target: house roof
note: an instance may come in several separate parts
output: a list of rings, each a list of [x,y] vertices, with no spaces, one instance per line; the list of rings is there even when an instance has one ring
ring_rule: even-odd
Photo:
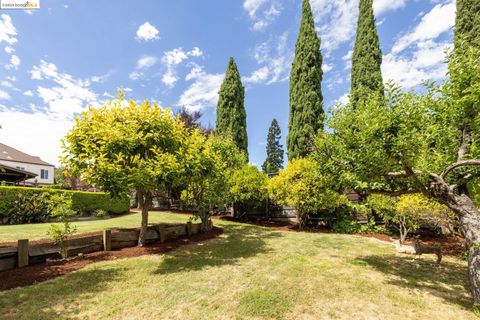
[[[39,157],[30,155],[8,146],[4,144],[0,143],[0,160],[34,164],[50,166],[55,166],[51,164],[40,159]]]

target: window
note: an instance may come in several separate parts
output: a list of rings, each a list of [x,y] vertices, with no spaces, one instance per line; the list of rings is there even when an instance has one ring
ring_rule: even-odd
[[[41,179],[48,179],[48,170],[44,169],[41,169]]]

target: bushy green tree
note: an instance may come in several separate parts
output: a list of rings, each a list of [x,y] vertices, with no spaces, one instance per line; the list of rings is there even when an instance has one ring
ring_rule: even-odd
[[[98,186],[103,190],[110,192],[114,196],[124,195],[135,189],[138,194],[142,210],[141,229],[139,239],[139,245],[144,246],[148,223],[148,214],[149,204],[154,192],[164,190],[175,184],[178,178],[184,171],[182,154],[183,156],[187,131],[181,121],[173,116],[171,111],[145,101],[140,104],[132,100],[127,101],[120,92],[119,99],[107,102],[99,109],[91,108],[75,118],[75,124],[63,141],[63,149],[64,153],[62,161],[74,176],[81,176],[90,184]]]
[[[321,87],[321,83],[323,75],[322,68],[322,56],[320,50],[320,40],[316,32],[314,21],[309,1],[303,0],[302,17],[300,28],[295,50],[295,55],[290,75],[290,109],[287,142],[287,147],[288,159],[290,160],[307,156],[310,152],[312,145],[312,141],[319,130],[323,129],[324,112],[323,109],[323,97]]]
[[[468,194],[462,191],[465,185],[480,174],[480,149],[478,135],[480,126],[480,117],[478,112],[471,112],[472,135],[468,148],[464,148],[463,142],[459,141],[459,125],[466,107],[480,108],[480,81],[476,80],[467,88],[460,86],[454,77],[442,85],[427,87],[427,93],[405,92],[394,86],[389,87],[384,98],[373,97],[364,103],[338,106],[328,124],[332,131],[323,134],[317,145],[316,158],[320,166],[332,175],[347,188],[360,191],[396,194],[418,192],[423,194],[450,208],[456,215],[465,235],[469,249],[469,272],[475,304],[480,304],[480,218],[480,214]],[[458,70],[464,79],[478,79],[480,71],[479,51],[471,47],[468,54],[455,57],[450,64],[450,69]],[[463,148],[463,157],[457,156]]]
[[[242,84],[240,75],[237,66],[233,57],[231,57],[229,62],[225,77],[219,92],[219,97],[216,114],[216,134],[223,136],[230,136],[240,150],[244,152],[248,161],[248,142],[246,118],[246,113],[244,105],[244,88]]]
[[[250,206],[260,202],[267,198],[267,183],[268,179],[266,175],[260,171],[254,165],[245,164],[239,169],[235,170],[229,179],[229,196],[235,208],[235,215],[238,217],[242,217]]]
[[[211,226],[211,222],[210,217],[215,207],[223,206],[228,200],[228,180],[234,171],[239,168],[246,162],[245,155],[240,151],[229,137],[217,136],[210,136],[206,137],[196,130],[191,133],[188,141],[188,145],[184,159],[185,170],[181,180],[184,187],[181,197],[184,202],[195,207],[198,211],[198,215],[202,222],[202,227],[207,231]]]
[[[375,19],[373,9],[373,0],[360,0],[359,7],[359,13],[356,39],[352,59],[351,87],[350,96],[351,101],[355,104],[363,97],[367,97],[371,94],[377,94],[383,97],[384,88],[381,70],[382,56],[379,40],[375,23]]]
[[[281,130],[279,125],[276,119],[273,119],[270,127],[268,132],[266,149],[267,157],[262,167],[263,172],[268,173],[276,173],[283,168],[283,161],[284,152],[283,147],[280,143],[281,135]]]
[[[377,214],[387,223],[392,223],[399,232],[400,238],[400,244],[404,243],[409,233],[418,230],[423,223],[433,223],[437,224],[443,222],[447,222],[454,213],[447,207],[439,203],[420,194],[407,194],[396,197],[378,194],[369,195],[367,202],[368,206],[374,209]]]
[[[331,188],[331,177],[322,175],[316,162],[308,159],[296,159],[289,162],[284,170],[280,170],[279,175],[269,179],[268,186],[269,197],[277,203],[283,205],[289,205],[293,206],[297,209],[298,213],[297,217],[301,228],[304,227],[310,216],[318,214],[321,212],[334,210],[348,203],[348,199],[342,194],[336,191]]]

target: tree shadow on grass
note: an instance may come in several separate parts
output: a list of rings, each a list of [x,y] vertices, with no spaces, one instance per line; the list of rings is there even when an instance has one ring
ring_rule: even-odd
[[[120,281],[122,272],[121,268],[112,267],[99,269],[94,268],[90,269],[83,269],[58,278],[53,279],[36,285],[11,290],[0,293],[0,309],[1,319],[71,319],[77,317],[82,307],[82,300],[99,293],[107,289],[107,284],[113,281]]]
[[[405,288],[421,290],[440,298],[449,303],[457,304],[467,310],[471,310],[473,304],[473,300],[470,295],[469,286],[467,277],[468,273],[466,265],[452,263],[445,261],[439,266],[432,262],[420,258],[414,259],[406,256],[402,257],[394,255],[382,256],[373,255],[355,259],[363,262],[381,272],[389,276],[387,283]]]
[[[271,250],[267,247],[265,239],[283,237],[282,232],[274,231],[260,227],[254,227],[247,225],[237,225],[223,225],[225,237],[214,239],[207,243],[199,243],[193,249],[185,250],[179,254],[174,252],[163,259],[155,274],[166,274],[187,271],[201,270],[205,267],[227,265],[232,265],[237,263],[239,259],[252,257],[258,254],[266,253]]]

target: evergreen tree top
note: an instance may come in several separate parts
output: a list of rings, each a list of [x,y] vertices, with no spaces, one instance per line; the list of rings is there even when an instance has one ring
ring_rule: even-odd
[[[377,93],[382,96],[384,90],[383,81],[381,72],[382,54],[378,35],[376,27],[372,0],[360,0],[359,5],[359,13],[356,38],[352,60],[351,90],[350,97],[352,102],[355,103],[359,101],[361,97],[365,97],[371,94]]]

